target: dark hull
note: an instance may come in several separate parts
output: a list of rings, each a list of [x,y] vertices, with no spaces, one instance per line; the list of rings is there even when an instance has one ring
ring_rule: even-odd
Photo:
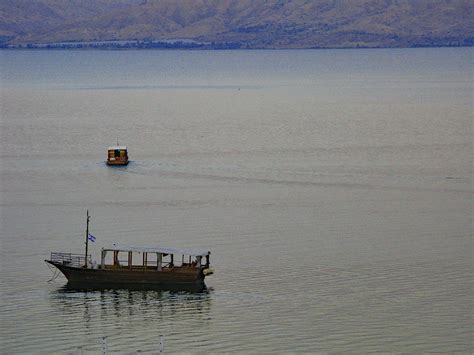
[[[110,166],[124,166],[128,165],[129,161],[128,160],[126,161],[106,161],[106,164]]]
[[[122,289],[145,290],[165,290],[176,291],[183,290],[198,291],[204,288],[204,275],[201,268],[175,268],[167,271],[147,270],[111,269],[88,269],[68,266],[48,260],[44,260],[48,263],[54,266],[60,270],[68,280],[67,288],[76,289]]]

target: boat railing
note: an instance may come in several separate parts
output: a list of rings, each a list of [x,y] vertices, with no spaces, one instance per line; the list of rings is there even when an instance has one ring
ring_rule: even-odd
[[[51,254],[51,259],[49,259],[53,262],[60,263],[60,264],[74,267],[81,267],[85,265],[86,265],[86,260],[85,255],[67,253],[53,252]],[[91,257],[92,256],[88,255],[87,260],[90,265],[91,262]]]

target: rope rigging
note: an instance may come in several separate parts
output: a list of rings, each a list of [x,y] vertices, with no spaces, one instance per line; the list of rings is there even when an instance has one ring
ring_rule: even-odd
[[[48,268],[50,269],[53,274],[53,275],[51,279],[46,282],[50,283],[54,281],[54,280],[58,278],[61,272],[56,268],[51,265],[47,264]]]

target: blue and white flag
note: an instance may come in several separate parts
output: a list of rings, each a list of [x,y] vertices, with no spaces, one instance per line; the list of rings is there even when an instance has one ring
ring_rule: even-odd
[[[88,240],[92,241],[90,242],[94,242],[96,241],[96,237],[89,233],[88,236]]]

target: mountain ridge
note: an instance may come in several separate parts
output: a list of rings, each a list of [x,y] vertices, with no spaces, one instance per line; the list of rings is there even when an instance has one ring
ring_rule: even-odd
[[[175,39],[185,39],[209,43],[235,43],[240,48],[308,48],[383,47],[444,46],[474,45],[474,33],[473,6],[469,0],[259,0],[43,0],[3,0],[0,4],[0,42],[10,45],[24,45],[38,43],[106,41],[155,41]]]

